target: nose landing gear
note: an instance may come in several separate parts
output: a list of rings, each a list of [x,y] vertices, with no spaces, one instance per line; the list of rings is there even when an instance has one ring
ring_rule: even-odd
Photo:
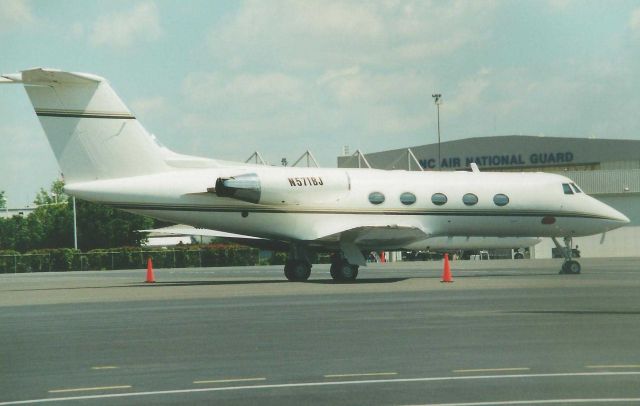
[[[565,259],[560,271],[559,274],[581,274],[581,268],[580,263],[572,259],[573,250],[572,247],[572,237],[565,237],[564,240],[565,246],[563,247],[560,245],[555,237],[552,237],[553,242],[560,251],[564,252]]]

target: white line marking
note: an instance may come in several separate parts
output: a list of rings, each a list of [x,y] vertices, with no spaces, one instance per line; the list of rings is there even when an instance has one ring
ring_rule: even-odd
[[[193,381],[194,384],[221,383],[238,382],[259,381],[264,381],[267,379],[263,377],[259,377],[261,378],[247,378],[229,379],[215,380],[211,380]]]
[[[626,402],[635,402],[640,401],[640,398],[607,398],[603,399],[559,399],[537,400],[515,401],[499,401],[485,402],[463,403],[447,403],[433,404],[411,405],[412,406],[479,406],[502,405],[515,405],[548,404],[559,404],[582,403],[603,403]]]
[[[492,372],[513,371],[525,371],[530,370],[530,368],[522,367],[518,368],[503,368],[481,369],[463,369],[453,370],[452,372],[458,373],[477,372]]]
[[[102,370],[113,369],[117,369],[120,367],[114,366],[95,366],[90,368],[93,370]]]
[[[207,392],[230,391],[307,387],[315,387],[347,385],[424,382],[457,381],[504,379],[523,379],[573,377],[631,376],[640,376],[640,371],[626,371],[624,372],[587,372],[565,373],[527,374],[501,375],[483,375],[433,377],[411,378],[398,378],[351,381],[331,381],[313,382],[236,386],[207,388],[170,390],[122,393],[55,398],[48,398],[16,401],[0,402],[0,406],[67,401],[76,400],[101,399],[125,397],[133,397]]]
[[[119,386],[110,386],[98,387],[76,388],[50,390],[47,392],[52,393],[63,393],[69,392],[92,391],[96,391],[116,389],[128,389],[132,387],[131,385],[121,385]]]
[[[376,373],[365,373],[343,374],[336,374],[324,375],[325,378],[335,378],[348,377],[369,376],[388,376],[397,375],[397,372],[380,372]]]
[[[601,368],[640,368],[640,365],[587,365],[586,368],[596,369]]]

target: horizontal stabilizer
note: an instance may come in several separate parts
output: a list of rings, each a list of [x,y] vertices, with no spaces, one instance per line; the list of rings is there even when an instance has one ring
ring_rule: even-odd
[[[59,70],[46,68],[35,68],[33,69],[25,70],[20,73],[8,74],[4,74],[0,75],[0,83],[22,83],[26,85],[40,85],[44,86],[62,84],[94,84],[105,80],[99,76],[83,73],[64,72]]]
[[[183,235],[195,236],[216,237],[223,238],[246,239],[261,239],[257,237],[225,232],[209,229],[197,228],[186,225],[178,225],[176,226],[172,226],[155,229],[139,230],[140,232],[151,233],[154,235],[176,235],[185,236]]]

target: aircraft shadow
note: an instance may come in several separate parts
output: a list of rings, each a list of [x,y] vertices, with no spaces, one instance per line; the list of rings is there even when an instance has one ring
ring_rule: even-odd
[[[140,287],[163,286],[169,287],[182,286],[205,286],[228,285],[266,284],[289,284],[293,283],[286,280],[222,280],[220,281],[178,281],[156,282],[152,284],[148,284],[130,285],[133,287]],[[309,280],[298,283],[311,284],[342,285],[349,284],[361,285],[368,284],[379,284],[400,282],[411,278],[369,278],[365,279],[358,279],[354,281],[340,281],[338,282],[331,279]]]

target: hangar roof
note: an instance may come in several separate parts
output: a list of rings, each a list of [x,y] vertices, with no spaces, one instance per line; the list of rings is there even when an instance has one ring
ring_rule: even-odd
[[[623,140],[555,137],[510,135],[502,136],[479,137],[443,142],[441,144],[441,165],[443,169],[462,169],[469,166],[470,162],[476,162],[480,168],[488,168],[513,169],[531,167],[558,167],[595,166],[591,169],[600,169],[600,163],[607,162],[634,161],[639,163],[632,168],[640,168],[640,140]],[[396,169],[407,169],[407,163],[411,158],[407,153],[407,148],[397,149],[365,154],[366,159],[373,168]],[[411,151],[422,167],[426,169],[437,169],[438,146],[436,143],[411,147]],[[338,157],[338,167],[358,167],[358,158],[353,156]],[[403,159],[403,155],[408,157]]]

